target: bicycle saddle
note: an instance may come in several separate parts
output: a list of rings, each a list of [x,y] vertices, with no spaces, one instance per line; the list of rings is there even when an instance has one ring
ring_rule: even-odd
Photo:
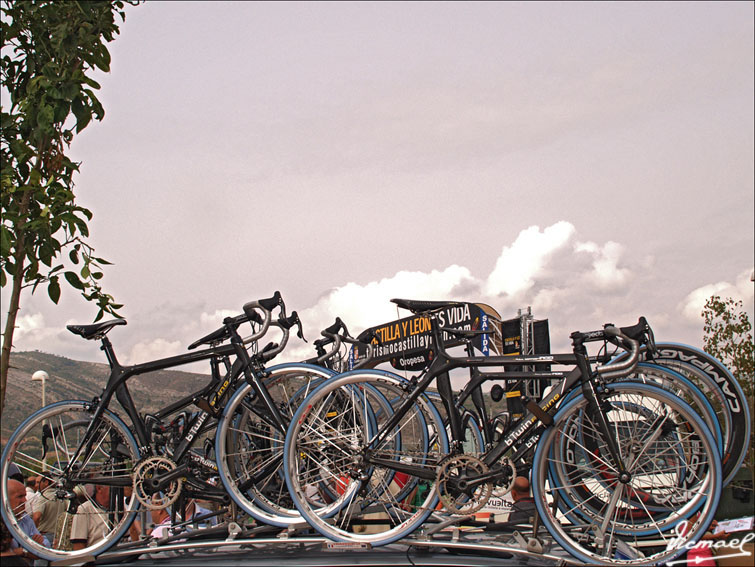
[[[88,340],[93,340],[100,339],[106,335],[112,327],[120,325],[126,325],[127,321],[124,319],[115,319],[113,320],[87,325],[69,325],[66,327],[69,331],[82,337]]]
[[[446,307],[461,305],[461,302],[453,301],[431,301],[419,300],[399,299],[395,298],[390,300],[400,307],[408,310],[416,314],[432,311]]]

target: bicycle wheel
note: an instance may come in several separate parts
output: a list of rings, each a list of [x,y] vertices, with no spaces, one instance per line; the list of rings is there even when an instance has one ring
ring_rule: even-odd
[[[234,394],[225,409],[216,434],[216,450],[219,475],[228,493],[240,508],[257,520],[272,525],[285,527],[303,520],[291,500],[282,470],[285,433],[270,419],[268,410],[256,396],[251,384],[243,383]],[[289,420],[300,403],[312,390],[315,384],[333,375],[331,370],[307,364],[284,364],[267,369],[268,376],[263,381],[268,392],[285,419]]]
[[[305,457],[306,463],[312,474],[310,478],[322,476],[321,481],[308,485],[306,494],[311,506],[318,510],[317,515],[330,518],[343,508],[345,500],[340,497],[344,490],[345,479],[334,480],[327,475],[322,475],[322,468],[311,459]],[[369,392],[370,403],[365,405],[363,418],[368,430],[374,432],[393,415],[392,403],[400,403],[403,398],[401,390],[385,381],[379,384],[373,382],[362,387]],[[417,485],[416,481],[398,473],[388,471],[377,473],[370,486],[382,490],[383,486],[390,486],[392,497],[401,503]],[[330,421],[332,430],[337,425],[342,429],[352,428],[357,419],[344,410],[346,403],[336,398],[331,401],[330,410],[326,416]],[[415,446],[425,451],[431,442],[435,442],[436,436],[428,426],[422,415],[418,415],[417,422],[410,427]],[[405,425],[396,429],[382,446],[386,454],[398,454]],[[339,409],[344,412],[339,415]]]
[[[669,516],[668,501],[676,498],[658,487],[653,491],[636,490],[624,498],[621,514],[631,519],[631,528],[616,527],[620,530],[626,530],[636,535],[654,535],[657,530],[668,525],[660,523],[670,517],[673,522],[677,522],[695,512],[706,496],[704,492],[691,490],[692,483],[704,477],[706,464],[692,451],[684,454],[683,448],[696,449],[695,438],[691,437],[684,443],[678,429],[678,425],[665,420],[666,407],[659,404],[653,405],[647,397],[641,397],[631,390],[632,386],[623,382],[620,391],[613,393],[601,402],[610,410],[611,425],[615,435],[624,439],[627,445],[636,445],[639,439],[654,437],[654,443],[648,446],[643,458],[648,460],[647,466],[655,466],[655,471],[664,470],[667,479],[683,478],[689,495],[685,501],[686,511],[676,510]],[[605,462],[611,458],[605,441],[595,434],[596,428],[588,411],[583,410],[567,423],[566,429],[570,433],[562,437],[561,451],[550,465],[550,469],[562,472],[566,463],[571,460],[574,467],[575,458],[590,462],[594,469],[601,471],[601,476],[593,479],[601,483],[602,489],[616,484],[616,474]],[[605,494],[592,485],[576,510],[580,513],[589,508],[594,511],[593,519],[605,503],[600,496]],[[652,518],[645,527],[639,520],[644,517]],[[586,419],[590,427],[582,427]]]
[[[131,485],[130,475],[139,457],[137,443],[127,426],[113,413],[106,410],[94,431],[91,443],[80,449],[79,443],[91,421],[91,404],[83,401],[63,401],[45,407],[30,416],[11,435],[3,452],[0,476],[4,494],[8,494],[9,470],[13,463],[24,473],[41,475],[49,479],[55,489],[39,495],[54,500],[60,511],[54,537],[49,548],[39,544],[26,535],[18,523],[26,512],[11,509],[8,499],[4,497],[1,509],[2,517],[15,539],[27,550],[40,558],[52,561],[98,555],[111,547],[124,535],[135,518],[139,502],[132,496],[125,498],[123,488]],[[75,535],[87,525],[98,535],[90,538],[83,549],[74,550],[71,541],[72,529]],[[106,487],[108,493],[98,490],[95,499],[87,485]]]
[[[580,395],[569,402],[556,414],[553,424],[539,440],[533,464],[533,493],[539,514],[545,526],[557,542],[574,557],[586,563],[636,565],[668,561],[684,551],[682,544],[698,540],[714,517],[721,491],[721,467],[714,439],[707,427],[690,406],[678,397],[654,385],[617,381],[599,396],[626,471],[623,477],[608,453],[606,441],[584,396]],[[682,519],[697,510],[699,517],[682,538],[675,529]],[[586,441],[601,448],[598,454]]]
[[[379,371],[353,371],[330,379],[317,388],[302,404],[294,416],[287,434],[284,452],[284,470],[293,501],[306,521],[324,536],[339,542],[362,542],[377,546],[390,543],[411,533],[425,521],[438,503],[436,486],[416,500],[412,498],[413,488],[425,481],[434,482],[439,463],[448,452],[448,443],[442,420],[431,403],[422,395],[413,402],[408,401],[408,382],[395,375]],[[318,511],[313,495],[324,485],[332,486],[331,493],[336,496],[332,508],[336,513],[330,518]],[[387,430],[387,420],[406,402],[406,408],[397,425]],[[382,400],[390,400],[392,412],[385,411]],[[386,426],[378,436],[381,424]]]
[[[722,430],[724,451],[722,461],[724,479],[723,483],[724,487],[732,480],[742,464],[751,441],[751,418],[747,399],[738,381],[721,362],[704,351],[688,345],[673,343],[656,343],[657,354],[652,357],[652,362],[675,370],[697,385],[710,401],[713,406]],[[647,359],[647,350],[643,349],[640,356]],[[614,360],[621,360],[626,355],[621,355]]]
[[[555,455],[549,466],[549,481],[556,486],[569,482],[567,474],[563,474],[565,463],[570,463],[573,468],[579,463],[589,462],[603,475],[594,479],[600,486],[585,483],[574,485],[570,491],[561,493],[562,499],[558,501],[560,509],[574,523],[584,520],[590,521],[600,514],[605,501],[600,498],[601,490],[615,485],[616,475],[603,461],[611,458],[605,442],[594,434],[594,426],[586,429],[582,427],[582,420],[591,418],[583,412],[576,412],[564,425],[564,430],[570,432],[563,436],[559,454]],[[654,426],[659,415],[652,407],[632,400],[629,396],[623,395],[620,408],[608,400],[604,401],[605,407],[610,407],[622,415],[635,417],[631,421],[627,419],[612,424],[618,433],[627,438],[639,437],[651,433],[643,429]],[[658,503],[651,494],[642,492],[624,498],[621,514],[636,519],[651,514],[656,522],[668,515],[668,508],[664,502]],[[668,427],[663,433],[662,441],[667,444],[658,443],[648,452],[647,457],[653,459],[661,448],[668,452],[679,448],[678,437],[674,429]],[[672,474],[672,467],[677,467],[674,473],[684,478],[685,471],[679,466],[685,463],[684,455],[680,454],[678,460],[664,459],[668,474]],[[686,515],[690,515],[697,510],[690,505]],[[632,529],[634,534],[641,535],[636,526]],[[653,535],[655,526],[645,532]],[[587,508],[591,511],[590,515],[583,513]],[[574,501],[580,502],[580,506],[573,506]],[[681,514],[677,520],[684,519]],[[701,499],[705,495],[696,495]]]

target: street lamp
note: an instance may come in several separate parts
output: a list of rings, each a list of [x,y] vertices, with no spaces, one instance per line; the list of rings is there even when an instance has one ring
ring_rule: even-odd
[[[42,370],[40,370],[35,372],[32,376],[31,381],[41,381],[42,385],[42,407],[46,406],[45,393],[45,384],[49,377],[48,373]]]

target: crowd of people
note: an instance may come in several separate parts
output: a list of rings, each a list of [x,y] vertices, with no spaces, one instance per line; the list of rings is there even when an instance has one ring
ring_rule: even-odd
[[[9,503],[21,530],[33,540],[42,546],[78,550],[91,546],[107,534],[111,501],[109,486],[90,484],[75,488],[78,507],[71,523],[69,533],[61,533],[61,518],[66,514],[69,504],[67,499],[56,497],[56,489],[44,475],[30,475],[25,478],[17,467],[12,465],[7,486],[7,494],[2,495]],[[151,529],[144,531],[138,517],[130,526],[127,538],[135,542],[148,536],[159,539],[172,536],[173,521],[181,521],[181,514],[171,515],[170,508],[150,509]],[[22,548],[9,531],[4,522],[0,521],[2,536],[1,563],[3,567],[16,565],[31,566],[38,558]],[[218,520],[211,512],[193,499],[186,504],[184,512],[187,528],[210,526]],[[132,493],[130,487],[125,487],[123,497],[130,500]]]

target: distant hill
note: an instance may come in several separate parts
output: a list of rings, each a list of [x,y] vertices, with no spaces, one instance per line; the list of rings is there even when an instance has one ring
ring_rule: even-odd
[[[32,374],[40,369],[46,371],[51,378],[46,382],[46,403],[69,399],[89,400],[101,394],[111,370],[107,364],[76,361],[64,357],[36,351],[28,352],[16,352],[11,355],[5,404],[2,417],[2,444],[4,445],[11,432],[30,414],[41,407],[41,383],[31,381]],[[192,393],[208,383],[209,375],[177,371],[158,371],[129,379],[128,384],[136,405],[142,413],[149,413]]]

